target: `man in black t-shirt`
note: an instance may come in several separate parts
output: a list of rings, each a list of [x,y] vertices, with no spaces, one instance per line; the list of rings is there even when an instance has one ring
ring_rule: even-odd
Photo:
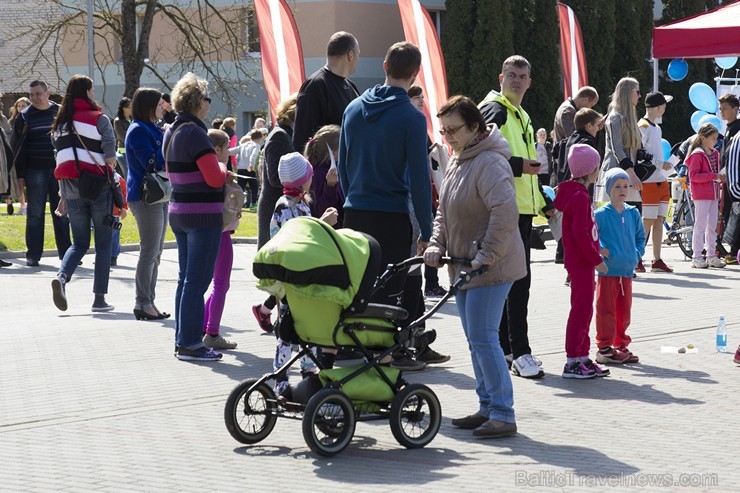
[[[327,46],[327,64],[303,82],[298,94],[293,140],[293,148],[302,154],[306,143],[321,126],[332,124],[341,125],[344,111],[348,104],[360,95],[354,83],[347,78],[356,71],[360,53],[359,45],[356,39],[352,34],[345,32],[337,32],[331,36]]]
[[[60,105],[49,100],[50,92],[46,83],[39,80],[35,80],[30,83],[29,96],[32,105],[22,111],[14,121],[13,138],[14,161],[20,189],[27,187],[26,258],[27,266],[38,266],[43,251],[46,204],[48,199],[53,225],[58,255],[61,260],[71,244],[69,220],[65,217],[59,217],[54,213],[59,203],[59,183],[54,176],[55,156],[50,133],[52,124]]]

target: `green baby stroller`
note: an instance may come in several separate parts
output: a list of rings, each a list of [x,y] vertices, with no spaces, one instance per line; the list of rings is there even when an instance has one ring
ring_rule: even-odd
[[[405,326],[406,311],[396,306],[373,304],[368,302],[374,292],[384,287],[390,278],[423,261],[418,257],[387,267],[382,276],[377,276],[380,269],[380,248],[372,237],[348,229],[336,230],[319,220],[303,217],[290,220],[255,256],[253,268],[259,287],[282,300],[277,330],[281,339],[301,347],[279,370],[259,378],[242,381],[230,393],[225,406],[225,423],[230,434],[240,443],[255,444],[268,437],[279,418],[302,420],[303,437],[311,450],[322,456],[333,456],[345,449],[352,439],[357,421],[388,420],[395,439],[406,448],[422,448],[434,439],[441,424],[441,406],[435,393],[425,385],[408,383],[403,379],[400,371],[383,364],[393,352],[404,351],[410,340],[423,332],[423,322],[438,310],[460,287],[478,272],[462,274],[448,294],[421,318]],[[307,356],[321,369],[319,359],[311,352],[311,346],[330,348],[350,348],[363,353],[362,363],[347,367],[321,370],[318,375],[305,378],[292,389],[289,399],[276,395],[270,382],[285,374],[300,357]]]

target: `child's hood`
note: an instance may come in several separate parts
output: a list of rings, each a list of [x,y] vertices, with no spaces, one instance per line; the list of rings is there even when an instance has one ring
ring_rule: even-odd
[[[555,198],[554,205],[557,210],[564,211],[569,201],[576,195],[583,194],[588,198],[588,190],[582,183],[570,180],[559,185],[557,189],[557,193]]]

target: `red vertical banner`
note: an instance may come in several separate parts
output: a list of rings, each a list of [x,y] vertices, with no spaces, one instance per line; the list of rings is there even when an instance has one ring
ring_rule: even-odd
[[[275,112],[278,105],[292,94],[298,91],[305,78],[305,73],[301,42],[292,12],[284,0],[255,0],[254,5],[257,21],[260,41],[263,82],[267,93],[273,124],[276,117]]]
[[[422,57],[422,66],[415,83],[422,87],[425,97],[425,103],[424,113],[427,118],[428,132],[432,141],[439,137],[440,124],[436,114],[448,98],[447,91],[446,74],[443,55],[435,27],[428,13],[420,4],[418,0],[398,0],[406,41],[410,42],[419,47]]]
[[[560,28],[560,40],[561,60],[564,84],[564,93],[565,99],[574,95],[580,87],[588,85],[588,77],[585,52],[583,42],[580,26],[573,10],[568,6],[559,2],[557,4]]]

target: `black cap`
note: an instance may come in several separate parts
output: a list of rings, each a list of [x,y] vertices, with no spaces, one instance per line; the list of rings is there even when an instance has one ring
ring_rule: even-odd
[[[657,107],[668,103],[673,100],[673,97],[669,95],[665,95],[659,91],[655,91],[647,94],[645,98],[645,107],[648,108]]]

